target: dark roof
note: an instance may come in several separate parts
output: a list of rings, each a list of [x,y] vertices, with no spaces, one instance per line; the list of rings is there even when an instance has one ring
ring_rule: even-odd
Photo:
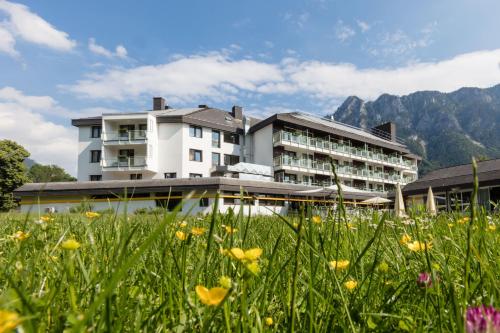
[[[318,187],[265,181],[243,180],[233,178],[219,177],[207,177],[205,178],[152,179],[150,180],[126,180],[71,182],[43,183],[31,183],[23,185],[14,191],[15,196],[20,197],[31,197],[41,195],[46,196],[77,195],[92,195],[113,193],[118,194],[123,193],[125,188],[130,193],[185,191],[196,190],[194,191],[219,190],[233,192],[239,192],[242,186],[247,193],[264,194],[270,194],[291,195],[304,197],[307,196],[324,197],[332,193],[329,191],[310,194],[296,194],[297,191],[308,190]],[[369,193],[349,193],[345,192],[346,197],[358,199],[365,199],[376,195]]]
[[[82,126],[101,125],[102,123],[102,117],[100,116],[96,116],[94,117],[80,118],[76,119],[72,119],[71,122],[72,125],[77,127]]]
[[[434,192],[450,190],[453,188],[459,188],[463,189],[468,188],[472,188],[473,184],[472,164],[465,164],[436,170],[430,172],[421,178],[407,185],[403,189],[404,195],[422,194],[427,193],[428,187],[432,187]],[[481,161],[477,162],[477,170],[479,185],[481,186],[494,185],[500,185],[500,159],[490,159],[492,160]]]
[[[249,132],[252,133],[257,131],[270,124],[281,121],[282,122],[314,129],[320,131],[364,142],[408,154],[410,153],[406,146],[398,143],[380,138],[362,129],[353,127],[348,125],[337,122],[329,121],[316,117],[318,121],[314,121],[314,116],[306,115],[308,118],[300,117],[301,113],[292,112],[294,113],[282,113],[271,116],[261,121],[250,128]]]

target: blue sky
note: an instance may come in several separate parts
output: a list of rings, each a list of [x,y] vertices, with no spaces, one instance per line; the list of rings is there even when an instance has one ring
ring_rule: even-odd
[[[38,162],[60,164],[72,173],[76,170],[77,141],[76,130],[69,125],[72,117],[97,115],[103,112],[137,111],[150,108],[152,95],[164,96],[173,108],[203,104],[229,109],[233,104],[243,105],[245,112],[260,116],[282,111],[299,110],[320,114],[332,112],[348,95],[357,95],[367,100],[374,99],[382,93],[405,94],[418,90],[452,91],[463,86],[487,87],[500,83],[500,19],[500,2],[496,0],[350,1],[313,0],[293,1],[65,1],[0,1],[0,138],[12,138],[24,145]]]

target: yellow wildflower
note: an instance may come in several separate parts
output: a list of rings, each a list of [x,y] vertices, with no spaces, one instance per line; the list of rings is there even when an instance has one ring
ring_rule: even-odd
[[[175,235],[179,240],[183,241],[187,239],[187,237],[186,233],[185,233],[181,231],[176,231]]]
[[[345,287],[350,291],[354,290],[357,287],[358,283],[357,281],[351,279],[351,280],[346,281],[344,284]]]
[[[201,227],[193,227],[191,230],[191,232],[193,235],[200,236],[204,234],[206,230],[205,228]]]
[[[226,251],[227,254],[236,259],[242,261],[254,261],[258,259],[262,254],[263,250],[259,248],[253,248],[245,251],[239,248],[232,248],[232,249]]]
[[[223,287],[228,289],[231,288],[232,282],[231,278],[227,276],[221,276],[219,279],[219,284]]]
[[[347,260],[341,260],[337,261],[333,260],[334,261],[330,261],[329,264],[331,268],[336,270],[337,271],[341,271],[347,269],[347,266],[348,268],[350,262]]]
[[[238,229],[234,228],[233,228],[230,226],[225,226],[225,231],[230,234],[234,233],[238,231]]]
[[[227,294],[228,290],[220,287],[216,287],[209,289],[201,285],[197,285],[195,288],[196,293],[203,304],[211,306],[217,306],[223,301]]]
[[[428,250],[432,248],[432,244],[430,243],[415,241],[412,243],[410,243],[406,244],[407,248],[414,252],[418,252]]]
[[[86,212],[85,214],[87,218],[91,219],[96,218],[100,216],[100,214],[96,212],[88,211],[90,212]]]
[[[491,225],[488,226],[488,230],[491,231],[495,231],[496,229],[496,225],[491,224]]]
[[[26,233],[22,231],[17,231],[14,235],[10,236],[14,239],[18,241],[23,241],[27,239],[30,236],[29,233]]]
[[[448,227],[452,228],[453,226],[454,228],[454,224],[452,223],[448,223]]]
[[[0,332],[8,332],[14,329],[19,325],[21,321],[18,314],[15,312],[10,311],[6,310],[0,310]]]
[[[457,222],[460,224],[464,224],[470,221],[470,217],[466,216],[467,217],[464,217],[458,220]]]
[[[257,261],[253,261],[246,265],[247,269],[253,273],[254,275],[258,275],[260,272],[260,268]]]
[[[54,220],[54,218],[52,218],[49,216],[46,215],[41,217],[40,216],[40,220],[46,223],[49,222],[55,221]]]
[[[74,250],[78,249],[81,245],[79,242],[74,239],[70,239],[61,243],[61,247],[64,249],[69,250]]]
[[[273,321],[272,317],[266,317],[265,319],[265,323],[267,326],[271,326],[273,325]]]
[[[409,242],[411,241],[411,237],[407,234],[404,234],[401,239],[400,242],[400,244],[405,245]]]
[[[311,218],[311,219],[313,223],[317,224],[321,224],[322,222],[322,220],[320,216],[316,215]]]
[[[184,228],[189,224],[185,221],[183,221],[179,223],[179,227],[182,228]]]
[[[350,230],[356,230],[355,225],[352,223],[347,223],[347,228]]]

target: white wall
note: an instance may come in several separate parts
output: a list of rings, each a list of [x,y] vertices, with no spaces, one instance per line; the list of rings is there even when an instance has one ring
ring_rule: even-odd
[[[253,163],[262,165],[273,166],[273,128],[271,123],[263,128],[258,130],[253,133],[253,156],[254,160]]]
[[[91,126],[80,126],[78,132],[79,132],[78,155],[78,164],[77,177],[78,181],[89,181],[89,175],[102,175],[100,163],[90,163],[91,154],[90,151],[93,150],[101,150],[101,138],[91,138]]]
[[[177,172],[177,177],[181,177],[182,172],[183,146],[182,142],[183,138],[182,128],[184,124],[174,123],[160,123],[157,125],[158,131],[157,130],[158,136],[156,148],[156,153],[158,157],[157,164],[158,172],[153,178],[160,179],[164,178],[164,173]]]

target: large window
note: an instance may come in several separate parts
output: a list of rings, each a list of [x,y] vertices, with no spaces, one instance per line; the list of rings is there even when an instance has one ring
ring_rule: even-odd
[[[202,174],[194,173],[189,173],[189,178],[202,178]]]
[[[239,135],[235,133],[224,132],[224,142],[239,145]]]
[[[225,154],[224,157],[224,165],[234,165],[238,163],[239,163],[239,156],[235,155],[231,155]]]
[[[92,126],[91,129],[91,138],[99,138],[101,137],[101,133],[102,127],[100,126]]]
[[[199,207],[209,207],[209,198],[203,197],[204,198],[200,198],[199,205]]]
[[[221,161],[221,158],[220,153],[212,153],[212,166],[219,166]]]
[[[191,137],[202,138],[202,127],[196,126],[191,125],[189,129],[190,138]]]
[[[220,148],[220,132],[218,131],[212,130],[212,147],[216,148]]]
[[[101,159],[101,150],[91,150],[91,154],[90,161],[92,163],[99,163]]]
[[[101,181],[102,179],[102,175],[90,175],[89,178],[90,181]]]
[[[192,161],[202,162],[202,152],[201,150],[191,149],[189,151],[189,160]]]
[[[171,172],[169,173],[164,173],[164,178],[167,179],[171,179],[176,178],[176,172]]]

